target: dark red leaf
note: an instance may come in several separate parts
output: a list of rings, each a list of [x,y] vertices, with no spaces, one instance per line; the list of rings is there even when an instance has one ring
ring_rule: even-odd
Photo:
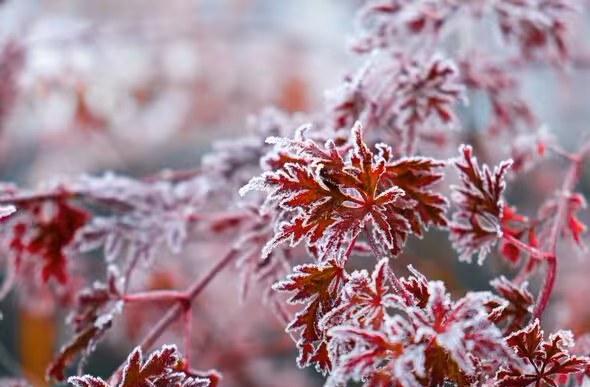
[[[128,358],[125,364],[121,380],[117,387],[205,387],[214,386],[219,376],[214,372],[206,377],[194,376],[183,369],[183,363],[175,346],[165,346],[160,350],[155,352],[143,363],[141,351],[139,347],[135,348]],[[89,375],[70,377],[68,381],[78,387],[112,387],[102,379],[93,377]]]
[[[422,227],[431,224],[443,226],[447,223],[444,215],[445,199],[428,188],[442,177],[437,171],[443,164],[430,159],[420,158],[404,159],[396,161],[391,160],[391,149],[383,144],[379,145],[379,153],[375,155],[363,141],[359,123],[352,130],[351,145],[339,148],[332,142],[328,141],[324,150],[310,140],[304,141],[298,137],[294,140],[276,139],[270,140],[293,151],[299,160],[304,157],[307,162],[287,163],[276,171],[268,172],[253,180],[241,190],[241,194],[254,189],[269,191],[268,201],[276,204],[281,212],[288,213],[286,222],[278,226],[274,236],[262,252],[265,257],[277,244],[288,241],[294,246],[305,239],[309,247],[319,250],[322,256],[339,253],[345,241],[357,237],[367,223],[371,223],[375,239],[395,254],[399,253],[410,232],[421,234]]]
[[[505,186],[505,176],[511,164],[509,161],[502,162],[492,173],[486,164],[480,169],[470,147],[463,144],[460,148],[461,158],[455,163],[461,178],[461,185],[453,187],[453,200],[457,206],[449,227],[453,244],[460,254],[460,260],[471,261],[471,257],[475,252],[479,251],[478,263],[482,263],[491,248],[502,234],[501,221],[503,204],[502,196]]]
[[[560,331],[550,336],[547,341],[543,340],[543,333],[540,328],[538,319],[527,327],[509,336],[506,341],[514,350],[518,356],[532,366],[523,370],[510,365],[501,368],[496,377],[501,387],[525,387],[533,383],[537,385],[544,383],[556,387],[555,379],[566,375],[584,372],[590,364],[589,358],[570,355],[567,349],[573,345],[573,340],[571,332],[565,331]]]
[[[510,333],[518,330],[522,328],[530,315],[534,304],[534,298],[527,289],[526,283],[518,286],[502,276],[490,282],[500,297],[506,301],[498,302],[495,300],[490,300],[486,305],[490,310],[488,317],[492,321],[498,325],[502,325],[505,333]]]
[[[283,292],[294,292],[288,302],[293,303],[299,303],[306,304],[303,310],[297,313],[294,320],[288,325],[287,330],[294,332],[300,331],[300,338],[297,344],[300,352],[297,363],[302,367],[307,366],[315,362],[316,366],[321,372],[326,373],[330,368],[330,362],[328,356],[326,344],[328,339],[325,330],[320,328],[320,320],[338,304],[339,300],[338,296],[342,287],[347,282],[347,275],[342,266],[335,259],[330,259],[326,263],[301,265],[295,268],[293,273],[285,281],[277,283],[272,287],[276,290]]]
[[[384,321],[384,317],[386,313],[386,307],[385,298],[389,291],[389,260],[385,258],[378,263],[371,276],[365,271],[357,271],[352,273],[341,295],[342,299],[341,304],[324,317],[322,325],[332,326],[336,324],[341,325],[349,324],[365,328],[380,329]]]
[[[69,363],[73,361],[78,354],[91,350],[96,344],[99,339],[103,337],[106,332],[112,325],[112,319],[105,319],[99,324],[94,324],[87,327],[79,332],[62,348],[57,356],[48,367],[46,371],[46,378],[49,380],[61,381],[65,380],[65,370]]]

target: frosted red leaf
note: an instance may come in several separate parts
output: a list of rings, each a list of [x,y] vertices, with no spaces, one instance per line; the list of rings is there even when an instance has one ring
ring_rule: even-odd
[[[422,229],[426,228],[430,225],[441,227],[447,226],[448,221],[445,216],[445,210],[448,203],[444,197],[428,188],[442,179],[443,173],[439,171],[445,164],[443,162],[427,158],[413,157],[411,158],[404,158],[387,163],[384,179],[394,185],[400,187],[404,191],[406,199],[412,200],[415,204],[409,208],[400,208],[400,210],[409,222],[413,233],[419,236],[422,235]],[[392,157],[386,154],[387,160]]]
[[[450,235],[453,245],[460,255],[459,259],[470,262],[473,254],[478,252],[478,263],[482,263],[491,248],[502,235],[501,221],[503,204],[502,196],[505,186],[505,176],[511,164],[511,161],[504,161],[491,171],[487,165],[479,167],[470,146],[462,145],[460,149],[461,157],[454,163],[459,172],[461,183],[457,186],[453,186],[453,194],[452,198],[457,208],[452,217],[452,221],[449,225]]]
[[[526,327],[510,335],[506,340],[508,345],[512,347],[516,353],[528,366],[524,369],[520,369],[509,363],[497,373],[496,378],[500,387],[525,387],[533,383],[537,386],[545,383],[551,386],[556,387],[555,379],[564,375],[582,373],[590,364],[590,358],[570,355],[568,349],[573,346],[573,337],[570,331],[560,331],[551,335],[548,340],[543,340],[543,332],[540,328],[538,319]]]
[[[196,377],[182,369],[183,363],[175,346],[165,346],[160,350],[153,352],[147,360],[143,361],[142,356],[142,352],[138,346],[129,356],[124,367],[121,380],[116,387],[208,387],[211,383],[208,378]],[[68,381],[76,387],[115,387],[103,380],[89,375],[69,377]]]
[[[407,292],[408,292],[413,296],[416,307],[417,305],[420,308],[424,308],[428,302],[430,295],[429,283],[425,276],[417,270],[411,265],[409,265],[408,268],[412,275],[407,278],[400,279],[400,282]]]
[[[420,273],[412,269],[413,276],[401,282],[406,288],[412,289],[418,305],[408,307],[399,302],[384,312],[382,325],[376,330],[367,323],[363,328],[348,321],[330,329],[329,334],[333,336],[330,342],[334,370],[330,376],[329,385],[344,383],[349,380],[363,381],[365,386],[378,386],[384,374],[389,375],[392,384],[406,387],[440,385],[447,379],[461,386],[469,386],[478,378],[483,367],[497,366],[514,357],[511,350],[507,347],[500,331],[488,318],[484,306],[493,296],[486,292],[470,293],[453,303],[441,281],[426,281]],[[342,354],[339,346],[347,342],[350,349]],[[393,309],[399,309],[399,314],[392,315]]]
[[[105,316],[99,321],[84,328],[76,332],[75,336],[61,348],[59,352],[47,368],[46,373],[47,380],[63,381],[65,378],[65,371],[67,366],[74,361],[76,356],[81,355],[83,363],[87,354],[93,350],[97,343],[112,326],[112,318]]]
[[[308,246],[317,248],[321,255],[337,254],[346,242],[355,238],[370,224],[375,239],[383,244],[395,254],[399,253],[410,232],[421,233],[421,226],[431,224],[444,225],[446,221],[443,214],[446,201],[428,188],[442,177],[436,170],[443,164],[430,159],[418,158],[390,161],[392,152],[386,145],[379,145],[379,153],[375,155],[363,141],[359,123],[352,130],[351,138],[352,146],[337,147],[329,140],[323,149],[310,140],[303,141],[301,134],[295,140],[283,139],[269,139],[280,147],[293,150],[297,156],[306,158],[306,163],[287,163],[280,169],[268,172],[254,179],[240,190],[242,194],[255,189],[269,192],[267,202],[276,206],[282,212],[293,214],[289,220],[279,225],[273,237],[263,251],[263,257],[268,255],[271,250],[280,243],[287,241],[293,246],[305,240]]]
[[[301,332],[297,344],[299,351],[298,363],[301,368],[315,363],[317,369],[324,374],[330,370],[331,363],[328,357],[327,348],[328,338],[324,329],[320,328],[320,322],[327,313],[339,304],[339,294],[344,284],[348,281],[348,277],[342,266],[335,259],[330,259],[326,263],[301,265],[294,268],[293,273],[289,275],[286,281],[276,283],[272,288],[281,292],[296,292],[289,299],[289,303],[300,304],[305,304],[304,308],[296,314],[295,319],[288,324],[287,329],[291,333]]]
[[[501,332],[488,318],[483,308],[486,303],[493,296],[486,292],[471,292],[459,300],[452,302],[442,282],[438,281],[429,281],[429,298],[425,308],[408,308],[409,319],[418,330],[418,339],[434,340],[450,357],[464,374],[473,375],[477,370],[477,358],[485,359],[486,362],[496,363],[505,358],[510,353],[503,341]]]
[[[387,304],[386,299],[389,292],[389,260],[385,258],[379,261],[370,277],[366,270],[352,272],[341,294],[341,304],[325,316],[321,324],[328,327],[335,325],[348,324],[365,328],[371,328],[377,330],[383,325]]]
[[[532,312],[534,302],[534,298],[527,288],[528,284],[524,283],[518,285],[502,276],[491,281],[492,286],[503,300],[490,299],[486,304],[490,311],[488,318],[499,326],[503,326],[503,331],[507,334],[522,328]]]

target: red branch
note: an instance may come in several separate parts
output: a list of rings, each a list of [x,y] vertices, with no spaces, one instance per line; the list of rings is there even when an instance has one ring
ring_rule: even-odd
[[[152,290],[154,291],[141,292],[129,294],[123,296],[123,301],[128,302],[142,302],[165,301],[181,301],[186,300],[186,292],[179,291],[173,290]]]
[[[233,261],[239,251],[233,247],[226,255],[215,264],[205,276],[197,280],[184,292],[184,296],[180,298],[178,303],[170,307],[163,317],[156,323],[152,329],[143,339],[139,345],[142,351],[148,351],[155,343],[173,322],[177,321],[183,314],[190,314],[191,303],[224,268]],[[190,327],[191,319],[185,317],[184,322],[184,330],[183,335],[188,336],[184,338],[186,347],[184,356],[188,361],[188,351],[190,340]],[[122,364],[113,374],[110,378],[111,385],[117,385],[124,367]],[[186,365],[188,369],[190,365],[187,360]]]
[[[554,285],[556,274],[557,265],[556,258],[556,253],[558,238],[567,214],[569,195],[575,187],[579,180],[585,155],[590,151],[590,141],[580,149],[578,153],[572,156],[572,164],[569,169],[563,183],[561,190],[561,196],[558,202],[556,215],[550,232],[548,245],[549,249],[544,255],[547,266],[545,277],[542,288],[538,296],[532,317],[532,321],[540,317],[546,307]]]

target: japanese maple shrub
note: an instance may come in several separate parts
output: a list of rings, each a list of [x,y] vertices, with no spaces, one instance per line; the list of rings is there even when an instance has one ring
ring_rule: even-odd
[[[258,283],[266,301],[296,342],[299,367],[313,366],[326,377],[326,386],[343,386],[354,381],[366,387],[488,386],[515,387],[580,384],[590,370],[590,346],[575,345],[572,332],[561,330],[545,335],[541,327],[555,284],[558,262],[569,258],[560,251],[584,246],[581,212],[586,206],[584,194],[576,191],[590,147],[590,139],[570,154],[541,126],[517,72],[543,65],[558,71],[579,62],[569,40],[584,7],[569,0],[364,0],[358,16],[358,32],[352,47],[364,62],[328,94],[324,112],[292,116],[274,109],[263,110],[246,138],[216,143],[197,170],[168,172],[138,180],[118,175],[84,176],[29,190],[10,185],[2,186],[2,238],[7,276],[2,295],[14,288],[28,295],[49,287],[57,303],[69,309],[73,333],[47,370],[47,378],[81,387],[182,386],[214,386],[221,382],[218,371],[195,371],[191,366],[191,340],[195,318],[193,304],[219,273],[232,264],[237,268],[244,293]],[[431,227],[445,232],[460,261],[483,263],[489,255],[519,268],[517,273],[494,278],[488,291],[471,291],[453,298],[443,281],[429,279],[412,265],[398,271],[391,264],[412,237],[423,237]],[[164,248],[180,255],[190,241],[204,235],[229,246],[196,281],[183,290],[136,289],[130,284]],[[106,380],[82,372],[88,356],[131,304],[170,303],[159,321],[154,322],[123,365]],[[538,161],[556,157],[569,163],[564,177],[537,208],[523,214],[506,199],[506,189],[533,168],[544,168]],[[82,256],[98,250],[107,261],[106,277],[93,283],[77,270]],[[175,320],[180,322],[181,349],[167,345],[143,358]],[[485,99],[486,113],[477,125],[469,119],[469,96]],[[527,285],[539,273],[541,280],[536,297]],[[67,378],[68,366],[79,358],[78,374]]]

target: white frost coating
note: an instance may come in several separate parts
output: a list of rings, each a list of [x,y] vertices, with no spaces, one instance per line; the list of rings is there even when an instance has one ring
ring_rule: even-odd
[[[418,375],[424,374],[424,365],[425,359],[423,346],[418,346],[418,347],[410,348],[404,351],[403,355],[393,361],[394,363],[394,374],[402,386],[409,387],[422,387],[422,385],[413,375],[412,371],[416,371]]]
[[[280,234],[275,233],[275,236],[267,242],[264,246],[261,251],[261,260],[263,260],[267,258],[271,253],[274,248],[279,245],[278,239],[279,241],[281,234],[279,233]]]
[[[264,175],[252,178],[248,183],[239,189],[239,196],[244,197],[248,192],[253,191],[268,191],[272,188],[265,183]]]
[[[462,370],[469,374],[471,374],[475,369],[473,364],[465,354],[468,349],[463,344],[464,326],[457,324],[453,324],[444,332],[436,336],[437,343],[449,351],[450,355],[457,363]],[[466,346],[473,346],[473,342],[465,342]]]
[[[0,219],[4,218],[16,212],[16,208],[12,205],[6,205],[4,206],[0,206]]]
[[[67,379],[68,383],[78,387],[110,387],[108,383],[101,379],[97,377],[90,375],[86,374],[81,376],[71,376]]]
[[[566,350],[569,348],[573,347],[575,344],[573,333],[569,330],[558,330],[560,331],[554,333],[549,336],[549,340],[547,341],[551,342],[557,337],[561,337],[561,339],[558,344],[559,348],[562,350]]]
[[[112,316],[113,317],[109,312],[109,314],[105,314],[98,316],[94,324],[97,328],[101,328],[109,324],[112,320]]]
[[[271,136],[267,138],[266,137],[265,142],[267,144],[280,146],[278,147],[289,147],[290,145],[293,140],[287,138],[281,137]]]
[[[271,136],[265,139],[265,143],[285,148],[290,148],[305,140],[305,133],[311,128],[311,124],[304,124],[296,129],[294,139],[292,139],[281,137]]]

